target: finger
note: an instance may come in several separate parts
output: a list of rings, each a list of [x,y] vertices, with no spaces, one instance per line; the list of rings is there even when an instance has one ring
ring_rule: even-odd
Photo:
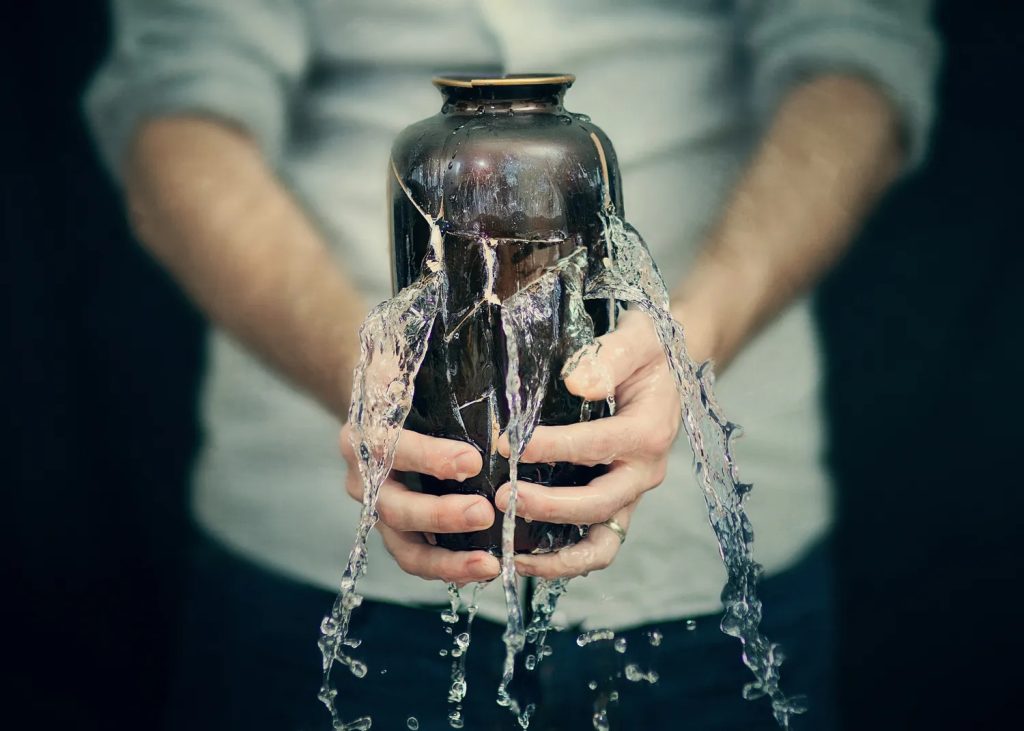
[[[570,392],[587,400],[600,400],[614,394],[615,388],[641,367],[656,358],[664,356],[651,319],[641,311],[625,311],[620,318],[615,330],[597,339],[597,346],[588,346],[583,353],[577,353],[567,361],[567,365],[562,374],[566,387]]]
[[[347,493],[358,502],[363,502],[364,485],[357,469],[353,466],[348,468],[346,474],[345,485]],[[405,486],[397,482],[390,474],[380,486],[381,493],[389,488],[389,486],[397,486],[405,490]]]
[[[482,468],[482,459],[477,449],[471,445],[460,441],[428,436],[402,429],[396,446],[393,469],[431,475],[440,479],[448,479],[462,481],[479,473]],[[355,449],[352,443],[352,428],[347,424],[341,429],[340,444],[342,454],[348,463],[354,465],[356,461]]]
[[[569,578],[586,574],[592,571],[607,568],[614,560],[622,544],[618,535],[604,524],[592,525],[586,537],[576,544],[552,553],[539,555],[521,554],[516,556],[516,571],[521,575],[550,579],[561,578]],[[623,528],[628,530],[629,520],[634,506],[630,506],[619,511],[614,517]]]
[[[528,463],[565,462],[584,465],[609,464],[629,456],[638,454],[660,456],[670,447],[678,431],[674,421],[651,418],[651,414],[623,413],[611,417],[560,426],[537,426],[521,457],[521,461]],[[503,435],[497,445],[499,453],[506,457],[510,454],[507,436]]]
[[[382,488],[377,506],[380,520],[395,530],[437,533],[457,533],[484,530],[494,523],[495,513],[490,503],[483,496],[452,494],[437,496],[416,492],[394,481]]]
[[[586,525],[599,523],[611,517],[624,507],[637,500],[645,491],[659,485],[665,474],[665,464],[663,460],[655,463],[618,463],[608,472],[597,477],[586,486],[574,487],[567,486],[549,487],[526,482],[518,481],[516,515],[531,520],[562,524]],[[501,511],[507,510],[511,485],[505,484],[496,492],[495,503]]]
[[[401,568],[406,572],[425,579],[440,579],[447,582],[462,584],[493,579],[500,573],[500,564],[496,558],[483,551],[453,551],[428,544],[421,534],[401,532],[379,523],[378,527],[387,548]]]
[[[493,525],[495,514],[492,506],[483,496],[453,494],[441,496],[423,494],[410,489],[389,475],[382,484],[378,493],[377,510],[380,520],[395,530],[435,533],[453,533],[483,530]],[[346,491],[356,500],[361,502],[363,498],[363,486],[356,470],[350,469],[346,476]]]

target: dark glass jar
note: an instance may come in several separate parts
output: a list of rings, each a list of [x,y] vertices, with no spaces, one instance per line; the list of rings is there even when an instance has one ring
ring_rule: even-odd
[[[430,242],[431,226],[424,214],[436,221],[444,238],[444,261],[448,274],[447,315],[435,321],[424,362],[416,380],[414,402],[405,427],[417,432],[469,442],[482,453],[483,472],[462,482],[440,480],[424,475],[405,475],[406,484],[432,494],[477,493],[493,501],[496,490],[508,480],[508,462],[497,453],[495,442],[509,420],[505,394],[506,356],[499,303],[525,286],[580,246],[587,247],[591,272],[605,255],[600,212],[610,204],[621,212],[620,180],[614,151],[606,135],[585,116],[565,112],[561,100],[575,77],[559,74],[488,77],[449,76],[433,79],[443,98],[441,113],[406,128],[395,141],[388,173],[395,290],[408,286],[418,275]],[[567,354],[556,337],[550,348],[551,374],[539,424],[560,425],[605,415],[606,404],[586,404],[566,391],[559,374]],[[515,545],[518,553],[556,550],[579,539],[586,528],[518,520]],[[606,468],[557,463],[519,465],[519,479],[548,486],[572,486],[586,484]],[[438,544],[451,549],[501,551],[501,512],[493,526],[484,532],[437,535]],[[606,302],[588,302],[587,308],[599,336],[609,329],[611,310]],[[493,279],[489,279],[487,264],[497,259]]]

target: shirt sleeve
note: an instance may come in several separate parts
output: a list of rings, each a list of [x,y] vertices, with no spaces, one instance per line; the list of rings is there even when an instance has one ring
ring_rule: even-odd
[[[751,92],[756,113],[764,120],[769,119],[785,95],[796,82],[821,73],[838,72],[857,74],[873,82],[888,98],[900,115],[907,153],[906,169],[913,169],[924,159],[935,110],[934,91],[940,56],[940,43],[931,22],[931,2],[927,0],[741,0],[741,33],[751,61]]]
[[[299,0],[113,0],[112,49],[85,93],[85,113],[102,157],[115,176],[119,175],[124,155],[139,124],[149,118],[180,113],[196,113],[217,117],[247,130],[272,161],[279,155],[286,131],[289,100],[305,73],[309,45],[307,23]]]

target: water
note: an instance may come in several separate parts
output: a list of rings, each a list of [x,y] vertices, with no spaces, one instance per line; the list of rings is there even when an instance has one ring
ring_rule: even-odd
[[[625,678],[631,682],[638,682],[645,681],[651,684],[655,683],[659,680],[658,672],[651,670],[646,672],[640,669],[638,665],[634,663],[628,663],[624,670]]]
[[[518,462],[537,423],[550,372],[550,345],[556,341],[561,280],[558,266],[506,299],[501,310],[502,328],[505,336],[508,365],[506,379],[506,397],[509,409],[509,418],[506,433],[509,440],[509,498],[502,525],[501,579],[506,601],[507,621],[503,637],[506,653],[498,695],[498,704],[507,707],[517,718],[521,727],[526,729],[535,707],[532,703],[524,707],[508,692],[514,675],[515,657],[525,646],[526,636],[519,599],[514,550]]]
[[[527,670],[533,670],[545,657],[552,655],[552,648],[546,644],[547,633],[555,628],[552,624],[552,618],[560,598],[566,591],[568,586],[568,579],[556,579],[552,580],[542,579],[536,583],[531,600],[531,607],[532,619],[525,632],[527,643],[532,643],[535,648],[534,660],[530,663],[528,657]]]
[[[466,675],[466,661],[471,640],[472,626],[478,610],[478,596],[485,584],[476,582],[473,588],[469,604],[467,608],[467,617],[464,631],[453,637],[451,677],[448,700],[449,704],[454,706],[448,714],[449,724],[455,728],[461,728],[464,723],[462,712],[462,703],[468,691],[468,681]],[[448,588],[450,592],[454,592],[457,611],[458,595],[458,589],[452,585]],[[443,621],[448,622],[447,616],[442,616]]]
[[[709,364],[697,365],[686,353],[682,327],[670,315],[668,290],[641,237],[630,225],[610,211],[602,214],[605,242],[610,255],[603,271],[587,283],[587,299],[613,299],[631,303],[651,317],[680,394],[682,423],[695,458],[694,469],[727,572],[727,581],[721,596],[726,611],[721,622],[722,631],[739,639],[743,648],[742,659],[755,678],[742,689],[744,698],[769,697],[777,724],[788,729],[791,717],[806,710],[802,698],[785,696],[779,685],[779,669],[783,659],[776,646],[759,631],[762,607],[755,590],[762,568],[752,558],[753,529],[742,505],[752,486],[740,481],[732,452],[732,441],[739,433],[739,427],[725,419],[713,395],[713,377]]]
[[[576,641],[578,646],[583,647],[594,642],[601,641],[609,641],[615,639],[615,634],[613,630],[609,629],[597,629],[584,632],[578,636]]]
[[[668,291],[640,235],[613,212],[606,193],[606,211],[600,214],[608,257],[602,269],[583,285],[588,256],[582,247],[500,304],[507,351],[506,395],[510,415],[506,433],[510,444],[510,494],[502,525],[501,581],[508,611],[504,641],[506,653],[497,701],[515,714],[522,729],[528,728],[534,705],[522,706],[510,693],[516,657],[530,641],[536,644],[532,668],[551,652],[544,642],[558,598],[565,593],[567,582],[539,582],[533,599],[534,621],[525,629],[515,569],[514,547],[518,462],[536,426],[549,375],[551,346],[558,331],[559,303],[564,292],[570,305],[562,333],[575,352],[593,352],[594,327],[583,306],[585,300],[615,300],[633,305],[651,317],[678,389],[682,423],[694,455],[694,470],[728,574],[722,597],[725,610],[720,629],[741,641],[743,661],[755,678],[743,688],[743,698],[769,697],[777,724],[788,729],[791,716],[804,710],[802,699],[787,697],[778,686],[782,652],[759,631],[762,607],[755,591],[761,568],[752,558],[753,531],[742,505],[752,486],[739,480],[731,444],[740,428],[725,419],[714,398],[710,365],[698,365],[687,356],[681,326],[670,316]],[[361,518],[336,601],[321,627],[320,647],[323,658],[323,683],[319,697],[329,710],[336,731],[366,731],[373,722],[366,716],[345,724],[335,707],[330,673],[336,661],[361,678],[368,669],[343,648],[356,648],[347,636],[352,611],[362,602],[355,585],[366,570],[366,537],[377,521],[376,503],[380,484],[391,468],[397,440],[411,406],[415,376],[423,360],[431,328],[437,316],[448,317],[443,306],[447,285],[440,224],[443,210],[434,218],[421,209],[400,178],[398,182],[430,227],[430,249],[418,280],[373,310],[360,330],[361,356],[356,370],[349,419],[364,491]],[[451,726],[462,729],[461,703],[466,691],[464,671],[468,632],[455,637],[452,698],[456,706],[448,716]],[[577,637],[579,646],[616,638],[612,630],[592,630]],[[458,591],[451,586],[453,606],[442,615],[450,634],[457,619]],[[658,676],[627,665],[627,680],[654,682]],[[606,709],[596,707],[592,724],[598,729],[609,729]],[[613,389],[608,385],[609,406],[614,409]],[[652,646],[660,643],[660,634],[649,636]]]
[[[431,329],[444,300],[447,280],[443,265],[443,239],[438,224],[421,210],[431,227],[431,247],[421,275],[414,283],[372,310],[360,329],[360,359],[355,371],[352,397],[348,417],[359,472],[363,485],[362,509],[354,543],[341,579],[339,592],[328,616],[323,620],[318,644],[322,655],[323,679],[318,697],[331,714],[332,726],[337,731],[365,731],[373,726],[370,717],[361,717],[347,723],[342,720],[334,702],[337,694],[330,677],[335,661],[345,666],[358,678],[366,675],[368,667],[345,652],[351,613],[363,602],[355,587],[367,567],[367,539],[378,518],[376,506],[380,486],[391,468],[400,431],[411,408],[415,377],[424,358]]]

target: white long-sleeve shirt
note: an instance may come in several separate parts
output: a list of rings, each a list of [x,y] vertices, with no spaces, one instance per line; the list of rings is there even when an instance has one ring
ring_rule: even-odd
[[[932,112],[932,89],[938,54],[925,0],[631,0],[454,0],[125,0],[116,3],[114,47],[86,98],[89,117],[104,156],[114,171],[140,121],[164,114],[199,111],[241,125],[257,140],[280,176],[305,206],[370,303],[391,296],[384,172],[393,138],[407,125],[438,112],[441,101],[429,78],[442,71],[572,72],[579,78],[566,95],[566,108],[588,114],[612,138],[621,165],[626,217],[642,232],[670,284],[682,276],[777,104],[794,82],[823,70],[856,72],[878,83],[901,115],[912,163],[922,157]],[[262,566],[327,589],[337,587],[360,509],[343,491],[344,467],[336,448],[339,423],[311,398],[288,385],[221,331],[212,332],[202,403],[205,442],[195,475],[194,508],[199,524],[229,547]],[[725,415],[746,428],[735,449],[743,479],[756,485],[747,505],[756,534],[755,555],[769,574],[785,569],[830,528],[829,480],[822,464],[824,424],[819,405],[820,354],[807,300],[795,303],[751,342],[717,383]],[[684,438],[672,450],[666,482],[645,495],[632,520],[629,538],[612,567],[572,582],[556,621],[617,628],[717,611],[725,575]],[[359,586],[371,598],[414,604],[444,604],[445,586],[403,574],[375,535],[371,540],[369,573]],[[500,590],[485,591],[480,612],[498,620],[506,614]]]

